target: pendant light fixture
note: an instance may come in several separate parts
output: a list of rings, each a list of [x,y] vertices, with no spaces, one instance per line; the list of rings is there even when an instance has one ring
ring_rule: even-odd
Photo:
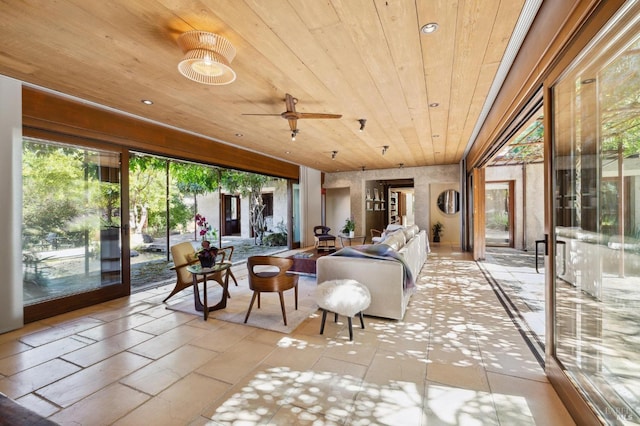
[[[179,72],[187,78],[196,82],[209,85],[223,85],[231,83],[236,79],[236,75],[230,65],[236,54],[236,51],[232,44],[225,38],[219,35],[213,33],[202,31],[189,31],[180,35],[177,42],[185,55],[178,65]]]

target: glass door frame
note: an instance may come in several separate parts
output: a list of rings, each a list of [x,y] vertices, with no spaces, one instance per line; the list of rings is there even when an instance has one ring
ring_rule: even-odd
[[[54,143],[63,144],[80,148],[93,149],[112,152],[120,156],[120,210],[121,214],[120,237],[121,244],[120,255],[121,282],[112,284],[96,289],[42,302],[24,307],[24,322],[27,323],[86,307],[117,298],[130,295],[130,255],[129,232],[129,209],[122,206],[129,206],[128,192],[129,178],[128,174],[129,164],[129,153],[128,149],[81,138],[30,128],[23,128],[23,137],[31,137]]]
[[[560,361],[556,356],[558,348],[558,337],[556,333],[556,323],[558,319],[556,309],[556,277],[558,270],[556,256],[562,259],[562,249],[557,244],[554,226],[556,222],[555,196],[556,176],[555,140],[553,136],[554,122],[554,101],[553,90],[563,75],[597,35],[607,24],[624,4],[624,1],[616,1],[606,7],[598,7],[582,27],[580,33],[563,51],[547,75],[544,81],[544,177],[545,216],[544,227],[546,247],[545,262],[546,333],[545,358],[545,372],[555,390],[578,424],[602,424],[604,421],[586,401],[585,397],[565,371]]]

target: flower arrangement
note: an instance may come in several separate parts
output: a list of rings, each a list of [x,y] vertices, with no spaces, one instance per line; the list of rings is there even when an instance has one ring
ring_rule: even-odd
[[[215,260],[218,253],[218,248],[210,246],[210,242],[207,240],[202,240],[202,247],[197,253],[198,258],[200,261],[202,267],[211,267],[215,264]]]
[[[203,241],[210,239],[217,239],[217,230],[213,229],[208,223],[206,217],[198,213],[195,217],[196,225],[199,229],[198,233],[202,240]]]

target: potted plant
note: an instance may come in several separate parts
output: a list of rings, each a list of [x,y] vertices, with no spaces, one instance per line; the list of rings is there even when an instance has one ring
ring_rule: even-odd
[[[438,221],[432,226],[433,242],[440,242],[440,234],[441,234],[444,227],[442,223]]]
[[[197,252],[197,256],[203,268],[209,268],[215,265],[216,258],[219,250],[215,247],[211,247],[209,240],[203,240],[201,244],[202,245],[201,249]]]
[[[344,234],[349,235],[350,239],[354,237],[355,227],[355,223],[354,219],[351,217],[346,219],[345,224],[342,230],[340,231]]]

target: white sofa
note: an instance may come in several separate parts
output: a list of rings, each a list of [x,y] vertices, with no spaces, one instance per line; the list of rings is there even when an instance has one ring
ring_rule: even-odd
[[[367,286],[371,295],[371,304],[363,313],[367,315],[399,320],[403,319],[409,299],[415,290],[415,286],[405,288],[405,272],[403,263],[394,259],[384,259],[340,256],[339,254],[321,257],[317,261],[317,284],[330,280],[339,279],[353,279]],[[385,239],[377,244],[385,244],[394,249],[403,259],[408,266],[413,280],[417,280],[420,271],[427,258],[428,242],[426,231],[420,231],[416,225],[412,225],[389,234]]]

